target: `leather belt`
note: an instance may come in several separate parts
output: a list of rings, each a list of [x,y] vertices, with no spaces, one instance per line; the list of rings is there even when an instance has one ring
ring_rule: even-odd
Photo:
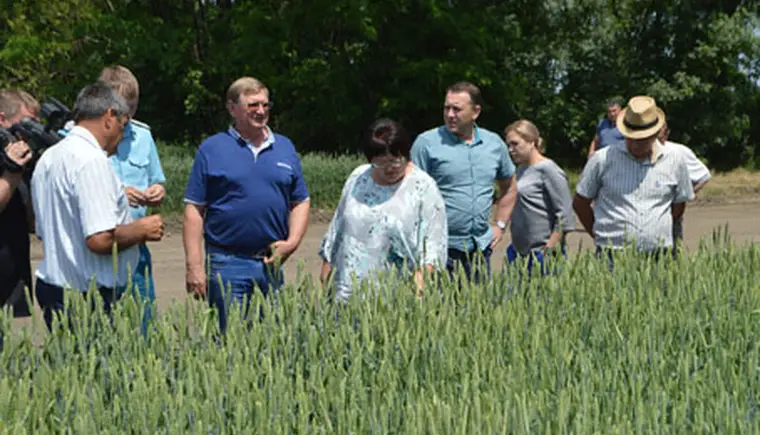
[[[262,249],[258,251],[248,251],[230,247],[214,243],[210,241],[206,241],[206,244],[219,250],[224,251],[257,259],[263,259],[269,257],[271,254],[271,250],[269,247]]]

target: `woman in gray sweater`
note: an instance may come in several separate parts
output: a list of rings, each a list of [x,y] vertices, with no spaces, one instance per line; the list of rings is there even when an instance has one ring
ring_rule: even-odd
[[[572,200],[566,174],[555,162],[543,155],[543,141],[536,126],[528,120],[518,120],[505,128],[505,138],[512,160],[519,166],[517,172],[517,201],[511,219],[511,244],[507,249],[507,258],[509,265],[521,258],[527,258],[527,271],[529,276],[535,262],[539,261],[542,276],[550,273],[544,260],[550,254],[556,254],[559,250],[564,256],[563,232],[575,228],[575,218],[572,206]]]

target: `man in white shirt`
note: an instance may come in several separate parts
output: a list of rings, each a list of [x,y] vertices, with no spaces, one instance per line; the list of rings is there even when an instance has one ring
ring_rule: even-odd
[[[139,257],[137,246],[148,241],[160,240],[164,231],[161,216],[155,215],[132,221],[122,185],[107,158],[115,153],[128,118],[129,109],[126,102],[109,86],[99,82],[84,88],[78,95],[74,110],[76,123],[65,139],[46,151],[37,164],[32,177],[32,193],[36,224],[36,233],[43,242],[44,257],[36,269],[37,280],[35,293],[42,309],[47,326],[51,330],[53,314],[64,310],[64,289],[86,293],[97,288],[103,300],[105,311],[109,313],[113,302],[120,289],[127,285],[129,270],[137,265]],[[116,269],[112,254],[115,246],[117,252]]]
[[[659,132],[659,139],[663,145],[673,147],[683,154],[686,161],[689,177],[691,181],[695,195],[704,187],[711,178],[711,174],[706,165],[702,163],[693,151],[688,147],[679,143],[668,141],[670,130],[667,121]],[[673,225],[673,236],[674,242],[680,242],[683,238],[683,214],[678,219],[674,218]]]
[[[654,99],[647,96],[635,96],[629,100],[628,105],[618,117],[617,127],[626,139],[624,143],[611,145],[594,153],[586,164],[577,187],[573,205],[579,220],[588,233],[594,238],[598,255],[607,257],[613,268],[613,252],[632,245],[636,250],[654,258],[673,253],[672,227],[673,221],[679,219],[687,204],[694,196],[684,156],[674,147],[663,146],[658,139],[659,133],[666,120],[665,113],[657,107]]]

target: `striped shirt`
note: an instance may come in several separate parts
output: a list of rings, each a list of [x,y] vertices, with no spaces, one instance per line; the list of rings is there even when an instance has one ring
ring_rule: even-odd
[[[97,233],[111,230],[118,226],[132,221],[127,200],[120,182],[114,171],[108,158],[96,139],[87,129],[77,126],[58,144],[46,150],[37,164],[32,177],[32,194],[36,223],[36,233],[43,241],[43,258],[36,269],[36,276],[49,284],[84,291],[88,291],[92,278],[97,285],[112,288],[123,286],[127,283],[128,268],[136,267],[139,257],[138,247],[133,247],[119,253],[115,272],[112,255],[99,255],[89,250],[86,245],[86,238]]]
[[[673,204],[685,202],[694,198],[693,190],[684,155],[674,147],[663,146],[658,140],[654,146],[652,160],[637,160],[627,152],[625,143],[611,145],[593,154],[584,169],[576,190],[579,196],[595,200],[594,209],[595,220],[593,230],[596,246],[619,248],[632,243],[642,251],[651,251],[661,247],[671,247],[673,243],[672,233],[673,223],[671,208]]]

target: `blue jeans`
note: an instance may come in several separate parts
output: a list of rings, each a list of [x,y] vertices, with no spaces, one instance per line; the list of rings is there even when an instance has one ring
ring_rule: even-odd
[[[228,325],[228,312],[232,303],[239,304],[242,311],[243,318],[247,319],[251,298],[256,287],[265,297],[274,296],[284,283],[284,277],[281,269],[275,271],[273,266],[264,264],[263,259],[235,253],[222,252],[211,249],[209,253],[208,299],[209,305],[217,310],[219,317],[220,332],[225,333]],[[220,287],[220,277],[222,282]]]
[[[535,263],[537,262],[540,268],[540,275],[547,276],[553,273],[556,273],[556,270],[550,270],[551,257],[556,255],[558,251],[554,251],[546,256],[540,251],[535,251],[526,256],[521,255],[511,243],[506,252],[507,263],[511,265],[519,259],[526,257],[528,258],[525,272],[528,277],[530,277]],[[566,252],[563,246],[559,252],[562,256],[566,257]],[[522,270],[520,274],[522,277]]]
[[[64,288],[50,284],[38,278],[37,279],[35,289],[35,294],[39,304],[43,312],[43,317],[48,330],[52,332],[53,318],[54,315],[61,315],[66,311],[68,321],[71,327],[71,311],[65,310],[64,301]],[[112,306],[118,299],[117,295],[123,293],[109,288],[99,287],[98,290],[101,296],[105,313],[110,317]],[[82,292],[82,296],[86,296],[86,292]],[[94,310],[94,304],[90,308]]]
[[[486,277],[491,274],[491,267],[490,262],[492,250],[489,246],[484,251],[474,250],[470,252],[466,252],[456,249],[449,248],[446,267],[452,280],[456,279],[460,265],[463,269],[467,279],[476,283],[480,283],[484,281]],[[481,276],[483,261],[485,265],[486,276]]]

